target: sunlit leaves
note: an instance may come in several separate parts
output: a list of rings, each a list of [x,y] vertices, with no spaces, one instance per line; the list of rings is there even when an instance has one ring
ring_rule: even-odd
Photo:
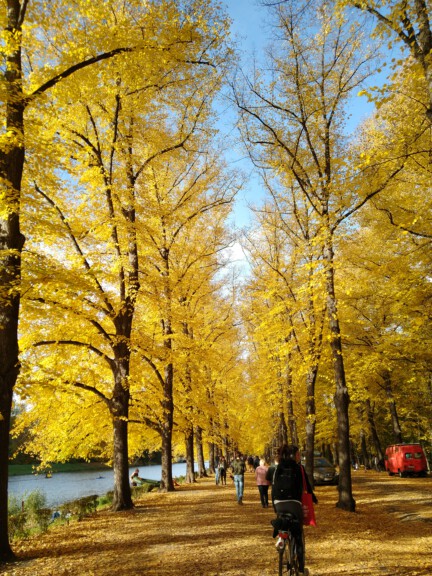
[[[194,264],[217,271],[217,253],[225,244],[223,222],[238,184],[225,174],[216,156],[205,153],[214,133],[210,123],[212,101],[220,87],[229,49],[225,41],[229,28],[220,7],[213,3],[192,3],[189,11],[182,11],[177,1],[147,4],[140,1],[99,3],[83,1],[73,2],[33,3],[24,31],[25,62],[25,89],[30,98],[27,129],[28,168],[25,174],[23,221],[27,237],[23,279],[22,349],[25,368],[19,390],[28,400],[36,432],[31,449],[45,459],[69,457],[80,444],[80,456],[92,453],[107,457],[113,446],[95,435],[75,431],[82,403],[93,426],[99,412],[100,422],[109,429],[115,417],[127,421],[130,392],[134,403],[143,395],[151,408],[142,415],[142,423],[157,422],[158,403],[164,395],[143,367],[146,355],[160,364],[160,373],[174,359],[166,346],[167,333],[159,331],[162,322],[180,322],[167,305],[175,308],[178,297],[175,287],[194,271]],[[46,433],[35,423],[56,404],[58,409],[64,404],[67,418],[45,419]],[[220,207],[219,214],[193,231],[193,223],[211,209]],[[172,277],[167,276],[165,250],[171,250]],[[54,444],[58,427],[69,431]],[[144,449],[140,443],[134,433],[133,452]],[[183,246],[173,246],[176,237],[183,237]],[[204,237],[201,253],[193,248]],[[179,196],[170,207],[170,194]],[[47,396],[47,402],[37,402],[37,397]],[[172,341],[179,326],[173,324]],[[86,65],[100,57],[99,64]],[[183,251],[190,241],[190,252]]]

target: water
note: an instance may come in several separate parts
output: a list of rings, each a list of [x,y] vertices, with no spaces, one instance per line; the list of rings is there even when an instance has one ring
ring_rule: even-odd
[[[27,495],[36,490],[45,494],[47,507],[52,508],[66,502],[94,494],[101,495],[113,490],[114,482],[114,475],[112,469],[104,471],[56,473],[49,479],[42,475],[32,475],[14,476],[9,478],[9,496],[13,496],[20,500]],[[143,478],[160,481],[161,477],[161,465],[139,467],[139,476]],[[186,463],[178,463],[172,465],[173,477],[184,476],[186,472]],[[129,473],[129,477],[136,468],[132,467]]]

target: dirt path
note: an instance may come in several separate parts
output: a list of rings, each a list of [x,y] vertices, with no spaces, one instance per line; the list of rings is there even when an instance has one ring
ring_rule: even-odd
[[[149,493],[141,500],[133,511],[117,514],[104,512],[22,543],[14,548],[21,560],[0,569],[1,574],[12,576],[178,576],[273,576],[277,574],[277,560],[270,521],[274,517],[271,508],[262,510],[252,474],[246,474],[244,506],[236,504],[233,485],[215,487],[213,479],[203,480],[193,487],[185,486],[170,494]],[[305,528],[307,565],[311,576],[432,576],[432,478],[420,479],[389,478],[385,473],[353,472],[353,480],[357,511],[354,515],[335,508],[336,487],[316,487],[319,504],[316,508],[318,528]]]

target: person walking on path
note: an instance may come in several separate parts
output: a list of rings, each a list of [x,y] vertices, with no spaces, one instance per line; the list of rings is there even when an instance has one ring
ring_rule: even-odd
[[[219,480],[221,485],[226,485],[226,471],[227,463],[224,456],[221,456],[218,464],[219,474]]]
[[[265,459],[260,459],[259,466],[255,469],[255,473],[256,481],[258,488],[260,496],[261,504],[263,508],[268,508],[268,495],[269,485],[271,485],[271,481],[267,480],[266,477],[268,471],[268,467],[265,463]]]
[[[215,475],[215,484],[218,485],[219,485],[220,479],[220,468],[219,466],[220,462],[220,458],[218,457],[216,458]]]
[[[245,468],[245,463],[243,459],[239,453],[236,453],[236,456],[234,460],[231,464],[231,468],[233,473],[235,489],[236,489],[236,495],[238,504],[243,505],[244,478]]]
[[[251,455],[247,457],[247,462],[248,472],[253,472],[254,470],[254,466],[253,468],[254,463],[254,459],[252,455]]]

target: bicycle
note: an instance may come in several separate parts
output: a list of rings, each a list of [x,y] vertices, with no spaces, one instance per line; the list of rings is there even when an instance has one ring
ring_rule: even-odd
[[[277,518],[273,525],[278,531],[278,539],[276,543],[276,547],[279,557],[278,570],[279,568],[279,576],[299,576],[299,566],[297,550],[297,545],[295,537],[292,532],[293,526],[299,523],[298,518],[290,513],[286,512],[284,513],[279,513]]]

